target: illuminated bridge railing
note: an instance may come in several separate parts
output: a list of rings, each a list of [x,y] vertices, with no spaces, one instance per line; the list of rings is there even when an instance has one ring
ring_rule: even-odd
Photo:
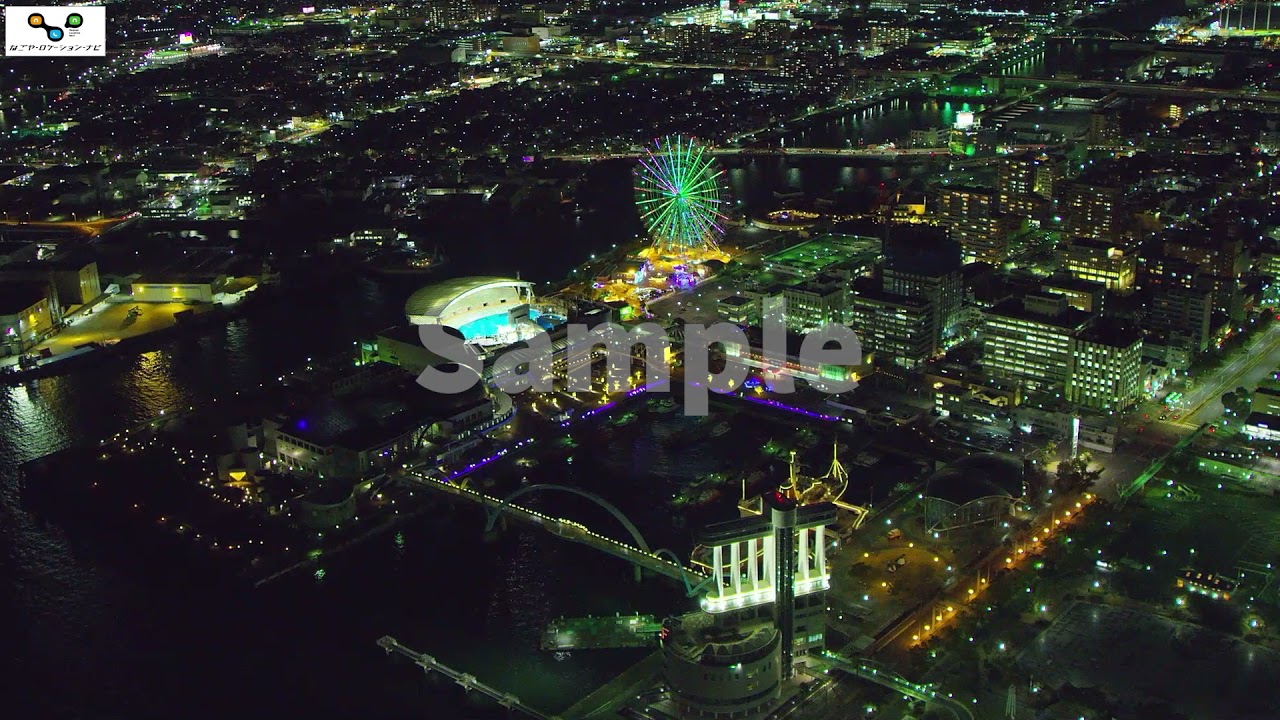
[[[974,720],[975,716],[972,711],[965,703],[926,684],[912,682],[893,671],[872,661],[861,659],[851,659],[829,651],[823,651],[819,656],[823,664],[867,680],[909,697],[946,708],[958,720]]]
[[[490,508],[499,508],[520,518],[539,525],[561,537],[583,543],[643,566],[648,569],[679,580],[691,578],[701,580],[706,577],[703,573],[634,546],[600,534],[575,521],[549,515],[521,506],[505,502],[499,498],[443,480],[432,478],[410,471],[405,475],[419,485],[434,488],[453,495],[463,497]],[[472,464],[469,468],[474,469],[498,459],[499,455]]]

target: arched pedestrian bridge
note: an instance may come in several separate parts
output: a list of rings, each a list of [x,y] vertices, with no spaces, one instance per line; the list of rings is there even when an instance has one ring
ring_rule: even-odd
[[[440,480],[410,471],[403,477],[413,484],[449,494],[484,506],[489,511],[485,530],[492,530],[501,514],[505,514],[538,526],[559,537],[586,545],[623,559],[640,568],[681,581],[690,597],[696,595],[711,578],[696,569],[685,567],[677,555],[668,549],[651,550],[633,523],[619,510],[598,495],[575,488],[552,484],[529,485],[501,499],[468,487]],[[547,515],[511,502],[528,494],[547,491],[572,494],[589,500],[606,510],[624,526],[634,544],[618,541],[596,532],[579,522]]]

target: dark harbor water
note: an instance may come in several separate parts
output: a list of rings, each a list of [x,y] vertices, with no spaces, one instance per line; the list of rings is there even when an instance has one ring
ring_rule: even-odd
[[[91,443],[172,408],[234,397],[301,365],[308,358],[347,352],[355,339],[403,320],[403,301],[423,280],[378,282],[347,276],[200,335],[167,339],[143,355],[87,365],[73,374],[0,390],[0,633],[4,647],[2,672],[18,692],[4,703],[21,717],[224,718],[228,716],[507,717],[507,713],[438,679],[427,679],[405,659],[387,657],[373,643],[386,634],[541,707],[557,711],[643,656],[635,651],[597,651],[550,657],[537,648],[544,624],[556,616],[640,612],[660,615],[690,607],[682,589],[663,579],[636,584],[622,561],[530,531],[513,531],[486,543],[479,513],[462,509],[423,517],[327,562],[323,578],[299,574],[254,591],[175,572],[148,544],[116,542],[32,509],[25,499],[19,464],[74,444]],[[582,438],[571,463],[562,456],[520,472],[530,483],[549,482],[588,488],[625,510],[653,545],[686,554],[692,524],[732,516],[737,487],[725,488],[725,500],[693,516],[686,527],[674,521],[668,500],[682,482],[743,461],[742,447],[758,447],[787,429],[789,421],[738,421],[731,434],[688,447],[666,444],[683,419],[665,416]],[[588,170],[578,198],[583,214],[496,218],[482,226],[441,229],[433,238],[453,260],[445,275],[514,274],[539,282],[557,279],[589,255],[638,233],[627,163],[606,163]],[[756,160],[730,170],[734,191],[749,209],[768,209],[775,192],[800,187],[815,194],[876,184],[895,169],[831,160],[792,162]],[[835,118],[806,132],[839,133],[852,141],[879,142],[904,135],[911,127],[939,125],[955,107],[927,104],[885,109],[895,120]],[[621,534],[609,514],[585,501],[551,495],[530,497],[527,503]],[[293,228],[322,239],[329,227]],[[520,483],[510,467],[503,482]]]

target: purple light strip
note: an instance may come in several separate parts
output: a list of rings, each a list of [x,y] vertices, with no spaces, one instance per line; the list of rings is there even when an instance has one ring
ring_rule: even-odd
[[[739,395],[743,399],[758,404],[764,405],[781,409],[809,417],[831,421],[842,421],[843,418],[816,412],[784,404],[775,400],[758,398],[747,395]]]
[[[487,465],[503,457],[513,450],[521,448],[533,442],[533,438],[527,438],[518,442],[511,446],[502,449],[488,457],[470,464],[446,476],[443,481],[447,483]]]

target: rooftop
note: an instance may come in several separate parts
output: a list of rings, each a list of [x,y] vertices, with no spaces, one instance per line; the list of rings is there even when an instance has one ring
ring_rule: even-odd
[[[1023,488],[1024,462],[1013,455],[1001,453],[978,453],[958,460],[933,474],[926,483],[926,494],[931,497],[939,498],[958,505],[962,505],[986,497],[1002,497],[1017,498],[1024,494]]]
[[[1113,320],[1107,319],[1090,327],[1081,335],[1081,339],[1093,343],[1115,347],[1129,347],[1141,341],[1142,333],[1137,327]]]
[[[1023,298],[1008,298],[983,312],[987,316],[997,316],[1054,326],[1067,330],[1076,330],[1081,328],[1090,320],[1091,314],[1070,307],[1056,315],[1052,315],[1035,312],[1027,309]]]
[[[787,248],[764,258],[765,265],[780,265],[795,269],[806,274],[817,275],[825,269],[865,254],[880,254],[881,242],[876,238],[848,235],[836,235],[832,234],[815,238]]]
[[[531,284],[517,279],[492,276],[472,276],[449,279],[426,286],[413,293],[405,303],[405,314],[411,316],[439,316],[458,296],[490,286],[521,285],[531,288]]]
[[[741,540],[769,535],[772,531],[770,518],[765,516],[752,516],[716,523],[708,526],[698,533],[698,543],[705,545],[719,545]],[[836,508],[828,502],[813,505],[801,506],[796,511],[795,528],[801,528],[823,526],[833,523],[836,518]]]
[[[413,376],[406,373],[404,379],[395,383],[368,388],[341,397],[325,396],[317,399],[306,409],[278,419],[283,432],[321,446],[338,446],[356,450],[363,450],[398,437],[409,431],[448,417],[460,409],[483,399],[485,391],[479,385],[464,393],[448,395],[432,392],[417,385]]]

